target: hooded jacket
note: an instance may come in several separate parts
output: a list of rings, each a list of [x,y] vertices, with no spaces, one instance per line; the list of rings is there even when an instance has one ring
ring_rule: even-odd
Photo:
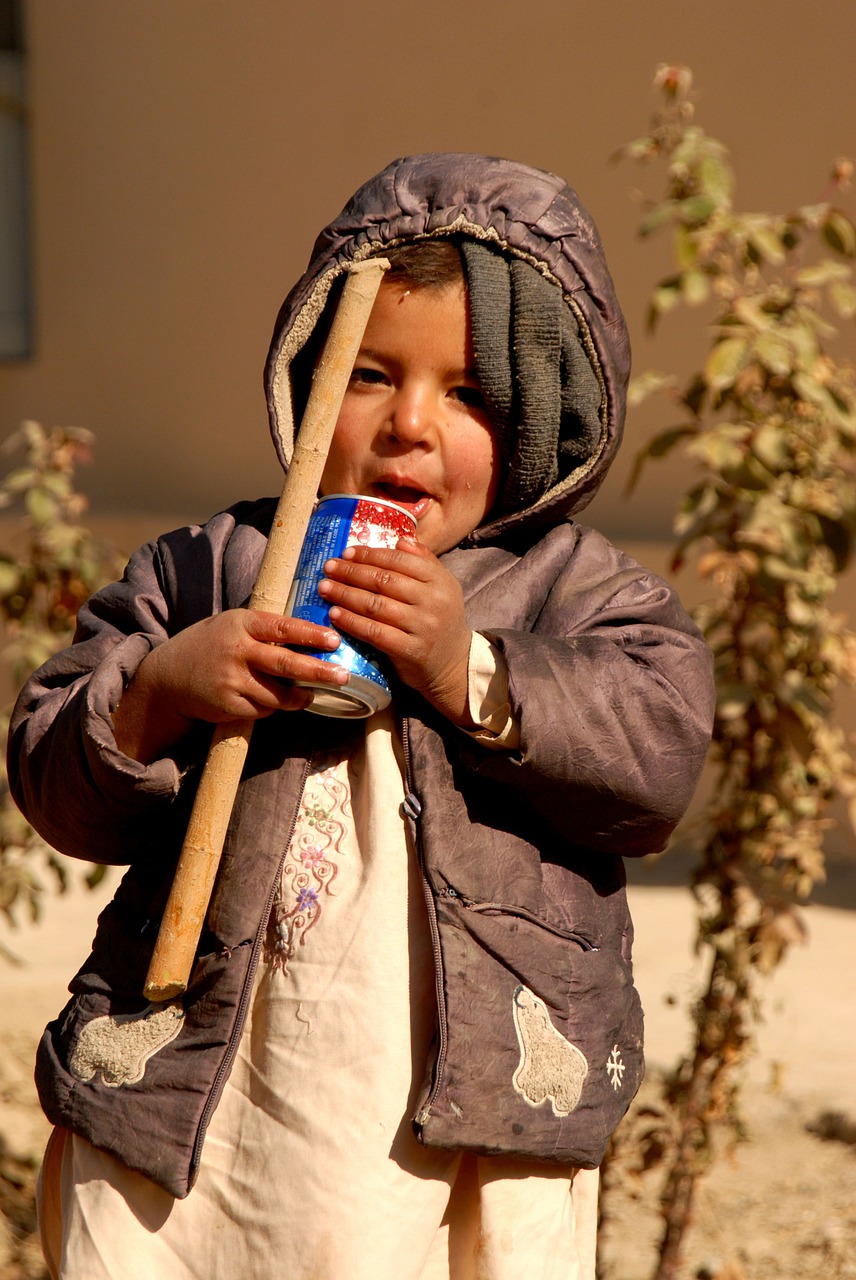
[[[549,482],[515,509],[493,516],[442,559],[462,584],[471,628],[487,633],[504,656],[519,747],[490,752],[404,687],[397,691],[406,766],[404,816],[419,853],[434,941],[438,1037],[412,1123],[425,1144],[594,1167],[642,1079],[642,1016],[631,975],[631,931],[622,858],[661,850],[690,800],[706,751],[713,700],[709,652],[668,586],[571,518],[595,493],[620,442],[629,365],[628,340],[594,225],[561,179],[508,161],[469,155],[428,155],[399,160],[367,183],[319,238],[309,267],[280,311],[265,373],[273,439],[284,467],[292,454],[299,359],[347,265],[409,238],[449,234],[489,246],[508,263],[525,262],[559,294],[600,392],[586,453],[551,469]],[[72,856],[130,866],[113,901],[101,915],[91,955],[70,984],[71,1001],[42,1037],[36,1078],[45,1113],[181,1197],[193,1186],[206,1129],[237,1051],[268,919],[311,759],[361,728],[300,712],[257,722],[190,986],[182,1000],[148,1007],[140,994],[187,821],[206,735],[186,744],[184,759],[142,766],[117,750],[110,718],[124,688],[151,647],[205,616],[247,603],[276,504],[239,504],[200,527],[174,531],[135,553],[122,580],[98,593],[81,611],[74,645],[42,666],[21,692],[10,730],[9,768],[16,800],[47,841]]]

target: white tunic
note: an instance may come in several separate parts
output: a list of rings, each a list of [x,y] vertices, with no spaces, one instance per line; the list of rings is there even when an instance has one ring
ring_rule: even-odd
[[[70,1280],[216,1280],[244,1276],[269,1280],[593,1280],[597,1173],[422,1148],[413,1137],[411,1118],[435,1027],[434,962],[421,876],[398,808],[405,792],[400,749],[391,714],[374,715],[350,758],[318,761],[306,785],[238,1056],[206,1136],[198,1182],[182,1202],[78,1137],[58,1130],[50,1142],[42,1175],[41,1225],[46,1254],[55,1274]],[[507,723],[507,707],[496,693],[495,661],[480,638],[471,663],[471,706],[489,730]]]

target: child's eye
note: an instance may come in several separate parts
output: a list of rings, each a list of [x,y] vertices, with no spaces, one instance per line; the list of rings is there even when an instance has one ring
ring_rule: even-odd
[[[364,367],[355,367],[352,372],[350,380],[352,384],[363,385],[377,385],[386,382],[386,375],[380,370]]]
[[[452,397],[466,406],[466,407],[478,410],[486,410],[486,404],[483,392],[480,387],[464,386],[454,387],[451,393]]]

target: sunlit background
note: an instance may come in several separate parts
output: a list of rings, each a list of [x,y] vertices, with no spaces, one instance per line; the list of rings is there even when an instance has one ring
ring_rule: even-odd
[[[0,363],[0,433],[9,434],[23,417],[90,428],[97,437],[95,463],[82,478],[96,513],[137,514],[156,533],[168,522],[203,518],[233,500],[278,491],[281,481],[267,434],[261,371],[277,306],[305,263],[316,232],[365,178],[398,155],[425,150],[487,151],[555,171],[575,186],[599,224],[634,340],[637,367],[688,368],[704,347],[703,332],[683,315],[670,317],[653,344],[643,332],[646,294],[667,265],[667,241],[638,241],[639,189],[657,196],[663,177],[654,169],[610,162],[620,144],[644,131],[659,99],[650,86],[658,62],[682,62],[694,69],[699,119],[733,153],[740,207],[784,210],[820,197],[834,156],[856,153],[853,19],[848,0],[808,7],[785,0],[579,4],[572,0],[544,0],[528,8],[506,0],[437,0],[430,6],[377,6],[334,0],[318,7],[289,0],[22,0],[0,0],[3,197],[0,209],[3,289],[17,288],[19,347]],[[668,411],[662,403],[630,417],[624,456],[588,517],[614,537],[635,539],[666,538],[682,479],[678,470],[653,469],[631,501],[622,496],[631,455]]]

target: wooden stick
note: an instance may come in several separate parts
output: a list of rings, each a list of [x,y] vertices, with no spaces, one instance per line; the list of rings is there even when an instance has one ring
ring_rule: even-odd
[[[351,267],[324,350],[315,371],[310,394],[249,608],[284,613],[302,545],[316,498],[335,425],[368,319],[388,261],[377,257]],[[153,1003],[173,998],[186,990],[205,918],[255,720],[249,719],[216,726],[146,979],[144,994]]]

